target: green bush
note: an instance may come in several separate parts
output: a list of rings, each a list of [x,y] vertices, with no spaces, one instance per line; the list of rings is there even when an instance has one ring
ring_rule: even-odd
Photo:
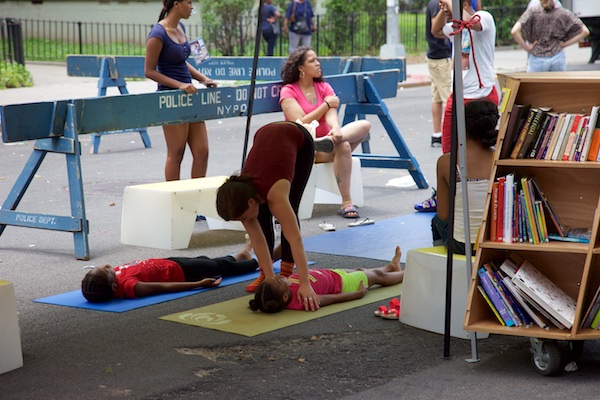
[[[22,64],[14,63],[0,62],[0,89],[12,88],[27,87],[33,86],[33,80],[31,74]]]

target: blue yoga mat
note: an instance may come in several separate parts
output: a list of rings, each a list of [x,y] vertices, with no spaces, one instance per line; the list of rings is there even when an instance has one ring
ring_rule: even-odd
[[[393,257],[396,244],[401,246],[402,253],[401,262],[405,263],[408,250],[432,246],[431,221],[435,213],[415,213],[380,221],[376,221],[374,224],[349,228],[314,236],[304,239],[305,252],[358,257],[389,261]]]
[[[34,300],[34,302],[94,310],[110,312],[123,312],[184,297],[211,290],[218,289],[218,287],[213,288],[201,288],[189,291],[163,294],[133,299],[114,299],[110,301],[101,303],[89,303],[83,296],[80,290],[65,293]],[[224,277],[219,287],[226,286],[255,279],[260,275],[258,270],[255,272],[238,276]],[[279,272],[279,268],[280,262],[276,262],[274,265],[275,274]]]

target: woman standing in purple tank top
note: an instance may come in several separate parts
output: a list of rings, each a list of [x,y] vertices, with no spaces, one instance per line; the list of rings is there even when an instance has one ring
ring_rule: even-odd
[[[192,83],[192,78],[209,87],[216,87],[216,83],[201,73],[186,61],[190,54],[190,44],[186,37],[184,28],[180,20],[189,18],[193,9],[192,0],[163,0],[163,8],[160,14],[158,23],[154,25],[147,40],[144,70],[146,77],[158,82],[158,90],[167,90],[180,89],[189,94],[195,94],[198,90]],[[186,147],[189,146],[193,159],[191,171],[191,178],[198,178],[206,176],[208,157],[208,140],[206,127],[204,121],[163,126],[163,130],[167,147],[167,158],[165,166],[165,180],[180,180],[180,169]]]

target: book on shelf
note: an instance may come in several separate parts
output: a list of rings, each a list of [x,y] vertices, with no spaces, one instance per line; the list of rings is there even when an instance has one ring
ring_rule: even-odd
[[[541,159],[547,160],[551,160],[555,148],[564,126],[564,124],[568,117],[568,113],[561,113],[558,117],[553,130],[551,138],[549,138],[547,147],[544,151],[543,158]]]
[[[535,159],[544,140],[548,135],[548,131],[551,127],[551,124],[555,116],[549,112],[545,112],[541,123],[540,128],[532,144],[529,149],[529,153],[525,155],[525,158]]]
[[[501,89],[500,97],[498,105],[498,111],[501,113],[505,112],[507,106],[511,91],[511,89],[505,87]]]
[[[530,108],[528,112],[527,117],[521,129],[518,133],[515,143],[510,153],[510,159],[516,159],[523,144],[531,126],[538,110],[537,108]]]
[[[541,242],[549,242],[549,235],[547,230],[547,226],[543,209],[543,206],[541,200],[535,200],[534,206],[535,208],[535,212],[540,232],[541,232]]]
[[[573,129],[573,122],[574,124],[576,114],[567,114],[567,116],[557,143],[552,156],[552,160],[561,160],[564,152],[567,145],[571,130]]]
[[[600,309],[600,285],[595,293],[595,294],[584,316],[581,321],[580,328],[587,328],[591,327],[593,321]]]
[[[510,277],[507,276],[503,278],[503,282],[508,289],[524,311],[530,319],[534,322],[541,328],[548,328],[548,323],[541,318],[529,305],[519,292],[519,290],[512,281]]]
[[[566,228],[564,236],[554,234],[550,234],[549,237],[550,240],[567,242],[582,243],[589,243],[591,238],[591,228]]]
[[[505,177],[498,177],[497,182],[498,180],[498,212],[496,241],[501,243],[503,240],[503,232],[504,210],[504,195],[505,181]]]
[[[600,323],[600,313],[597,313],[594,318],[592,322],[590,327],[593,329],[599,329]]]
[[[546,115],[550,110],[550,108],[538,108],[535,113],[533,119],[521,146],[518,151],[516,158],[521,159],[525,158],[525,156],[529,154],[531,147],[539,134],[542,125]]]
[[[565,232],[563,226],[559,221],[558,217],[552,208],[545,194],[542,190],[540,186],[535,177],[531,177],[531,182],[534,189],[538,197],[542,202],[545,213],[549,217],[545,220],[550,220],[557,234],[562,237],[565,236]]]
[[[490,226],[490,241],[497,242],[497,233],[498,211],[498,181],[492,183],[492,198],[491,200],[492,214]]]
[[[592,137],[590,147],[587,158],[588,161],[598,161],[598,156],[600,153],[599,151],[600,147],[600,117],[597,117],[596,123]]]
[[[575,161],[579,161],[582,156],[582,153],[584,145],[588,132],[589,116],[584,116],[580,131],[578,135],[577,142],[573,154],[571,155],[570,160]]]
[[[508,158],[514,146],[519,133],[526,119],[531,106],[528,104],[514,104],[510,113],[506,131],[505,134],[500,153],[499,158],[502,159]]]
[[[567,294],[562,289],[543,274],[528,261],[526,259],[520,267],[512,281],[523,292],[550,315],[567,328],[571,328],[575,318],[576,301]]]
[[[515,323],[512,319],[498,292],[495,288],[485,268],[481,267],[478,271],[479,278],[485,292],[495,308],[500,315],[506,326],[510,327],[515,325]]]
[[[506,325],[504,321],[500,315],[498,311],[493,304],[490,299],[481,285],[477,285],[477,287],[482,296],[496,317],[503,326],[505,326]]]
[[[504,193],[504,206],[503,233],[503,243],[509,243],[513,242],[513,228],[514,194],[514,173],[510,173],[505,176]]]
[[[523,315],[522,311],[518,309],[516,302],[505,288],[502,282],[502,277],[498,275],[496,267],[492,261],[483,265],[495,291],[499,294],[500,298],[510,317],[516,326],[526,325],[528,320]]]
[[[584,143],[579,160],[580,161],[588,161],[588,155],[590,150],[596,124],[599,110],[600,112],[600,106],[593,106],[591,110],[586,130],[586,135]]]
[[[550,121],[542,140],[540,145],[535,156],[536,159],[543,159],[546,153],[552,137],[555,131],[556,126],[559,119],[559,114],[554,113],[550,115]]]
[[[530,242],[533,242],[533,244],[540,244],[540,236],[535,219],[534,209],[533,206],[534,202],[532,198],[532,194],[530,192],[526,176],[521,179],[521,185],[524,195],[524,202],[525,218],[527,225],[528,230],[530,234]]]
[[[574,150],[579,133],[581,130],[581,126],[585,117],[581,114],[575,114],[572,123],[571,128],[568,134],[565,138],[566,144],[562,153],[561,161],[565,161],[572,160]]]
[[[548,322],[548,326],[550,323],[556,327],[560,329],[565,329],[565,326],[561,323],[537,303],[524,292],[520,290],[519,293],[530,307],[536,311]]]

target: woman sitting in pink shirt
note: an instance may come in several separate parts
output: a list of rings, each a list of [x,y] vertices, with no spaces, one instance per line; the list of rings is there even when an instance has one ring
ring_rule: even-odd
[[[330,153],[317,152],[315,158],[316,163],[329,162],[334,162],[334,171],[342,199],[342,204],[337,213],[346,218],[358,218],[359,214],[354,205],[350,193],[352,161],[352,152],[367,136],[371,126],[369,122],[365,120],[354,121],[340,128],[337,114],[340,101],[330,85],[324,81],[320,63],[315,52],[310,47],[300,46],[290,54],[286,63],[280,72],[284,84],[280,96],[280,104],[287,121],[295,121],[299,120],[308,125],[314,120],[318,121],[319,125],[316,130],[316,137],[331,136],[334,143],[334,151]]]

